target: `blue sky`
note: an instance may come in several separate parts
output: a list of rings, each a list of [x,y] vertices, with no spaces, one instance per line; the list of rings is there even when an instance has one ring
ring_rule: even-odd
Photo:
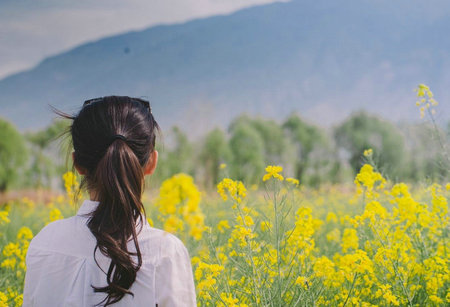
[[[28,69],[37,64],[44,58],[66,50],[85,42],[98,39],[102,37],[133,30],[142,29],[156,24],[181,22],[196,18],[219,14],[225,14],[249,6],[279,1],[277,0],[114,0],[0,0],[0,79],[10,74],[23,70]]]

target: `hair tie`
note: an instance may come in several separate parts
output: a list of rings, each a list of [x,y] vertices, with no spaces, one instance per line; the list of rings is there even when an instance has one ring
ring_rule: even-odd
[[[111,139],[109,143],[109,147],[115,140],[120,139],[126,142],[127,142],[127,140],[125,136],[119,134],[115,134],[117,135],[114,135]]]
[[[126,141],[126,137],[122,135],[118,134],[117,134],[113,136],[113,140],[120,139],[124,140],[125,141]]]

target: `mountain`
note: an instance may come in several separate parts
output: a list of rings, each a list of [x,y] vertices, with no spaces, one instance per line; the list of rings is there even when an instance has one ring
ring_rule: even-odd
[[[53,117],[48,104],[69,112],[76,112],[85,99],[112,94],[144,97],[151,101],[155,116],[165,130],[174,123],[188,130],[188,134],[199,134],[215,125],[224,126],[235,116],[243,112],[281,119],[294,110],[313,122],[330,126],[357,109],[366,109],[393,120],[417,120],[418,114],[413,90],[419,82],[428,84],[441,104],[437,111],[442,119],[449,119],[450,106],[444,102],[450,101],[450,41],[447,36],[450,25],[450,2],[443,0],[424,2],[409,0],[354,0],[340,1],[318,0],[296,0],[285,3],[276,3],[248,8],[231,14],[195,20],[181,24],[156,26],[148,29],[109,37],[82,45],[67,52],[47,58],[33,69],[12,75],[0,81],[0,115],[11,120],[21,129],[31,129],[45,126]]]

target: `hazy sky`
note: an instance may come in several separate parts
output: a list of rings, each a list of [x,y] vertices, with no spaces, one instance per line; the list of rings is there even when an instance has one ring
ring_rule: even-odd
[[[219,14],[226,14],[244,7],[278,1],[279,0],[88,0],[0,0],[0,79],[12,73],[29,68],[37,64],[46,57],[69,49],[79,44],[106,36],[138,29],[142,29],[156,24],[181,22],[191,19]]]

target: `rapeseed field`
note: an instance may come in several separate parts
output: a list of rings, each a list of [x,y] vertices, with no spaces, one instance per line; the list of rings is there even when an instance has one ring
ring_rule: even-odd
[[[315,189],[304,187],[296,178],[285,178],[282,166],[268,166],[259,186],[246,187],[245,183],[225,177],[217,186],[217,193],[203,192],[198,189],[192,177],[186,174],[178,174],[163,182],[159,191],[148,192],[143,196],[149,224],[175,234],[186,244],[191,256],[199,306],[443,306],[450,303],[449,282],[450,278],[448,198],[450,194],[450,184],[443,186],[438,184],[410,186],[404,183],[393,183],[385,179],[372,164],[365,164],[355,178],[353,186],[331,185]],[[28,245],[34,235],[49,222],[76,214],[78,202],[85,196],[77,194],[78,180],[74,173],[69,172],[64,175],[66,194],[57,196],[49,203],[37,203],[27,198],[2,204],[0,212],[1,251],[0,266],[0,306],[21,306],[25,270],[25,258]],[[369,150],[365,154],[368,158],[373,153]],[[226,165],[220,168],[226,174]]]

